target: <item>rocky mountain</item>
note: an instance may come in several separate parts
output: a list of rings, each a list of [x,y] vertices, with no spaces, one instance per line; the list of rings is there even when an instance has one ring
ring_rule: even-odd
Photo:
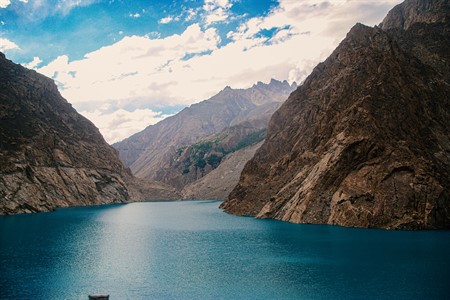
[[[227,212],[240,215],[249,215],[298,223],[321,223],[355,227],[375,227],[393,229],[450,228],[450,79],[450,2],[446,0],[408,0],[392,9],[380,25],[373,28],[358,24],[354,26],[330,57],[316,67],[301,87],[296,90],[273,116],[269,124],[266,141],[244,168],[239,183],[221,207]]]
[[[9,61],[0,52],[0,214],[10,214],[28,212],[49,211],[59,207],[75,205],[89,205],[147,199],[157,199],[162,196],[169,198],[179,197],[171,188],[161,184],[153,184],[141,185],[123,165],[119,159],[117,151],[106,143],[96,127],[88,120],[77,113],[67,101],[60,95],[54,82],[46,77]],[[132,188],[139,184],[139,189]]]
[[[137,177],[164,182],[173,186],[180,190],[188,184],[198,180],[220,164],[221,158],[231,150],[231,144],[237,145],[239,141],[244,140],[256,132],[260,132],[265,128],[271,115],[281,104],[295,88],[296,84],[291,85],[285,81],[272,80],[269,84],[259,83],[248,89],[233,89],[228,87],[209,99],[184,109],[179,113],[145,129],[125,140],[113,145],[120,153],[120,157]],[[221,147],[223,151],[216,151]]]

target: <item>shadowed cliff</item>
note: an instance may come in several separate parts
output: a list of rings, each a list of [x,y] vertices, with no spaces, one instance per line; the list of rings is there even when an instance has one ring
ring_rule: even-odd
[[[163,196],[170,199],[178,197],[171,188],[159,183],[138,183],[124,167],[118,157],[118,152],[107,144],[96,127],[88,120],[76,112],[72,107],[59,93],[55,84],[51,79],[9,61],[0,52],[0,214],[10,214],[28,212],[50,211],[56,208],[74,205],[91,205],[139,200],[159,199]]]

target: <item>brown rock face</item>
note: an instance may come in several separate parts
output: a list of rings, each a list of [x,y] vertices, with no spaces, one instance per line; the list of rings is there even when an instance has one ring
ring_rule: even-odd
[[[447,0],[433,0],[429,1],[419,0],[408,0],[393,8],[388,14],[380,26],[383,30],[396,29],[402,29],[406,30],[416,23],[425,23],[429,24],[434,23],[447,23],[450,21],[448,13],[450,6],[450,2]]]
[[[383,22],[383,29],[356,25],[327,60],[317,66],[302,86],[297,89],[273,116],[270,122],[266,141],[245,167],[239,183],[222,206],[229,213],[276,219],[298,223],[321,223],[357,227],[374,227],[400,229],[450,228],[450,59],[450,34],[448,1],[414,1],[405,2],[392,10]]]
[[[10,214],[28,212],[49,211],[55,208],[73,205],[90,205],[137,200],[159,195],[167,195],[167,191],[158,195],[164,186],[135,189],[131,199],[126,181],[133,185],[135,181],[119,160],[117,151],[106,143],[96,127],[88,120],[77,113],[67,101],[61,97],[53,81],[35,72],[24,68],[9,61],[0,52],[0,214]]]

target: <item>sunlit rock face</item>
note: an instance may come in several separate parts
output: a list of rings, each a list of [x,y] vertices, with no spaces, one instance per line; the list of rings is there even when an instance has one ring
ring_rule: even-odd
[[[245,167],[239,183],[222,207],[228,213],[278,219],[298,223],[321,223],[357,227],[375,227],[396,229],[450,228],[450,42],[449,1],[411,0],[395,7],[380,25],[373,28],[357,24],[326,61],[318,65],[307,79],[272,117],[265,142]]]

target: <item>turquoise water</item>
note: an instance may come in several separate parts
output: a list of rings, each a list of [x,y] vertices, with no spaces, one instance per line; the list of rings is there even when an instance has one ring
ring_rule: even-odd
[[[407,232],[355,229],[316,225],[299,225],[267,220],[230,216],[217,209],[219,201],[190,201],[186,202],[157,202],[62,209],[52,213],[0,217],[0,299],[86,299],[89,293],[109,293],[112,299],[450,299],[450,231]]]

